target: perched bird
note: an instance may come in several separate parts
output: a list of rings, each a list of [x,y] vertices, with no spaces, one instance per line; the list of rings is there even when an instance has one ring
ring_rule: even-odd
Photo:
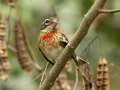
[[[57,57],[61,54],[62,51],[68,43],[69,42],[63,31],[63,30],[58,22],[57,18],[50,17],[49,19],[45,19],[45,20],[42,25],[43,28],[40,30],[40,34],[38,40],[39,38],[39,49],[48,62],[51,62],[49,63],[53,64],[57,61],[55,61]],[[82,64],[86,63],[87,62],[77,56],[75,56],[77,55],[73,52],[69,59],[73,59],[77,66],[78,64],[79,66],[79,61],[81,65]]]

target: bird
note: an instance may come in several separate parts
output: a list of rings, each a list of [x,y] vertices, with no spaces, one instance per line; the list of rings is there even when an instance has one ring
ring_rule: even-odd
[[[57,18],[53,17],[52,17],[45,19],[42,23],[39,36],[38,39],[38,46],[40,51],[45,58],[49,63],[54,64],[57,62],[56,59],[62,52],[63,50],[69,42],[69,41],[67,37],[64,32],[63,28],[60,25]],[[76,52],[73,52],[70,57],[70,58],[67,59],[74,60],[75,64],[78,66],[82,64],[85,64],[86,62],[85,60],[79,57],[74,53]]]

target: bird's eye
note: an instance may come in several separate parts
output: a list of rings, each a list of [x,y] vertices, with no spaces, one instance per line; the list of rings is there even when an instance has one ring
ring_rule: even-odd
[[[44,23],[46,25],[48,25],[50,21],[49,19],[46,19]]]

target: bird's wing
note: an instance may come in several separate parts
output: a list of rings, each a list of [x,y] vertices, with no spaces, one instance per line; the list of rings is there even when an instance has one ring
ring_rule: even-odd
[[[58,39],[59,37],[59,41],[60,47],[61,45],[64,49],[65,47],[68,43],[69,42],[67,38],[64,34],[60,33],[62,34],[57,36],[59,36]]]
[[[71,57],[72,57],[77,66],[87,63],[88,62],[83,59],[79,57],[74,53],[76,52],[73,52]],[[59,42],[62,47],[65,48],[69,41],[68,41],[67,37],[63,34],[61,34],[59,38]]]

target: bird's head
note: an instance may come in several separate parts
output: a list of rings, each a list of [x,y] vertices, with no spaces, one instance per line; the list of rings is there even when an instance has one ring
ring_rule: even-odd
[[[50,30],[54,30],[56,27],[58,23],[58,22],[57,18],[50,17],[50,18],[44,20],[41,27],[42,27],[43,31],[45,28],[49,28]]]

